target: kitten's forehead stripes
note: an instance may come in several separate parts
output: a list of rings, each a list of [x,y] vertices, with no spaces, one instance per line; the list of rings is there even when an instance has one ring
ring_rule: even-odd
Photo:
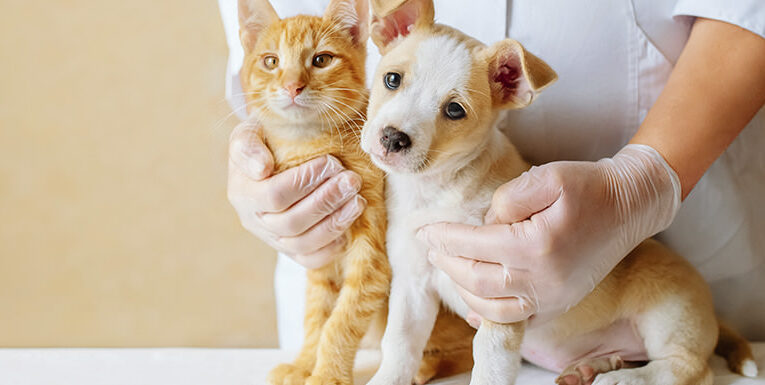
[[[282,21],[281,25],[274,27],[279,29],[278,39],[269,39],[263,48],[268,51],[277,52],[287,52],[291,56],[299,56],[301,60],[306,60],[310,59],[309,54],[316,54],[323,51],[330,51],[334,57],[344,58],[346,55],[340,50],[332,49],[334,45],[332,40],[337,40],[341,43],[349,38],[343,32],[342,27],[336,23],[325,23],[314,28],[307,28]]]

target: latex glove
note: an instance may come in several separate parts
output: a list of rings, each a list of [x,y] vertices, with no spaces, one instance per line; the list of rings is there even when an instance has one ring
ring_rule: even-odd
[[[443,223],[426,226],[419,230],[418,237],[428,245],[431,262],[444,271],[458,284],[461,296],[475,313],[492,321],[504,323],[521,321],[535,315],[531,321],[542,322],[565,312],[581,300],[639,243],[669,226],[679,208],[681,193],[679,178],[658,152],[645,145],[628,145],[613,157],[594,162],[555,162],[534,168],[500,187],[495,193],[483,226]],[[468,319],[474,326],[477,320],[473,313]]]
[[[360,175],[344,169],[336,158],[329,156],[319,157],[273,176],[274,159],[268,148],[263,143],[256,124],[245,121],[235,129],[230,139],[229,160],[228,197],[238,214],[242,224],[246,229],[279,251],[291,257],[306,268],[317,268],[328,264],[346,244],[345,232],[366,207],[366,201],[358,193],[361,186]]]

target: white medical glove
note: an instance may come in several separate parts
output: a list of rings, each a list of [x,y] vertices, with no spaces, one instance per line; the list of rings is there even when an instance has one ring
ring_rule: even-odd
[[[358,193],[361,186],[360,175],[344,169],[337,159],[331,156],[323,156],[308,161],[301,165],[272,176],[274,161],[272,154],[262,141],[257,124],[243,121],[234,131],[230,139],[229,160],[228,197],[238,214],[242,224],[246,229],[279,251],[291,257],[306,268],[317,268],[328,264],[346,244],[345,232],[366,207],[366,201]]]
[[[543,322],[563,313],[580,301],[639,243],[669,226],[680,206],[681,189],[678,176],[656,150],[646,145],[627,145],[613,157],[594,162],[554,162],[532,169],[500,187],[495,193],[483,226],[443,223],[426,226],[419,230],[418,237],[428,245],[431,262],[451,276],[458,285],[461,296],[475,313],[489,320],[504,323],[522,321],[533,315],[532,322]],[[475,314],[471,314],[467,319],[476,324]]]

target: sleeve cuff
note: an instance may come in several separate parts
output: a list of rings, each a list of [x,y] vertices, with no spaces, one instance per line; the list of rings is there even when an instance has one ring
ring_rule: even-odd
[[[765,39],[765,0],[679,0],[676,5],[673,11],[673,17],[680,17],[684,16],[695,17],[700,17],[722,21],[738,26],[758,35]]]

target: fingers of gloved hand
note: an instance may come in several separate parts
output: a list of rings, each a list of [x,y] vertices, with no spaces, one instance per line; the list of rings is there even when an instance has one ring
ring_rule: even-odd
[[[457,290],[459,294],[464,300],[468,307],[483,318],[498,323],[510,323],[522,321],[527,319],[535,313],[536,309],[532,302],[524,298],[511,297],[505,298],[497,298],[487,299],[476,296],[458,285]]]
[[[486,262],[496,263],[515,268],[524,268],[529,261],[523,258],[512,256],[524,256],[529,255],[530,248],[533,244],[525,233],[519,231],[529,231],[527,225],[520,226],[501,224],[478,226],[443,222],[421,227],[415,235],[431,249],[445,255],[452,256],[459,256]],[[517,263],[510,260],[516,259]]]
[[[363,197],[357,195],[338,210],[324,219],[301,235],[294,237],[282,237],[277,240],[280,250],[284,250],[287,254],[296,255],[301,255],[310,254],[329,244],[342,235],[361,214],[366,206],[367,202]]]
[[[312,253],[304,254],[300,254],[292,256],[295,261],[307,269],[315,269],[323,267],[333,261],[336,257],[342,253],[347,244],[347,238],[345,235],[341,235],[329,244]]]
[[[491,205],[485,216],[485,223],[489,224],[496,223],[513,223],[525,220],[550,206],[560,197],[564,181],[561,166],[552,164],[539,167],[533,167],[518,177],[500,186],[493,195]]]
[[[298,236],[337,210],[344,204],[353,198],[360,190],[362,181],[359,175],[351,171],[346,170],[332,177],[304,198],[285,211],[278,213],[265,213],[260,216],[263,225],[276,235],[284,237]]]
[[[432,249],[428,254],[430,262],[450,276],[452,280],[460,286],[474,295],[483,298],[503,298],[513,296],[527,295],[523,290],[528,286],[525,282],[526,278],[524,272],[506,269],[501,264],[481,262],[471,259],[444,255]]]
[[[271,175],[274,165],[274,161],[273,156],[268,148],[264,143],[258,131],[257,126],[250,122],[245,121],[235,128],[230,138],[229,149],[229,162],[237,167],[249,178],[253,180],[261,180]]]
[[[328,179],[342,172],[344,169],[338,160],[331,156],[323,156],[308,161],[296,167],[291,168],[261,181],[254,181],[243,175],[236,175],[241,172],[234,165],[229,177],[229,194],[230,200],[235,201],[258,213],[279,212],[283,211],[312,192]]]

